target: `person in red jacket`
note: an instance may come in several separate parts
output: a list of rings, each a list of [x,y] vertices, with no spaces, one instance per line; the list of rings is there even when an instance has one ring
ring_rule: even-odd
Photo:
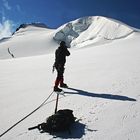
[[[70,53],[67,48],[66,43],[63,41],[61,41],[60,46],[56,49],[55,54],[55,60],[54,67],[56,68],[57,72],[57,76],[55,82],[54,91],[61,92],[62,90],[62,89],[57,87],[60,85],[60,87],[65,88],[69,87],[67,86],[68,85],[64,83],[64,76],[63,76],[65,68],[64,68],[66,61],[66,56],[69,56],[70,54]]]

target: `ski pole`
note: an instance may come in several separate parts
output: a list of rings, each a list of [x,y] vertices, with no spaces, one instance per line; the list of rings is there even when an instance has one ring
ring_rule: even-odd
[[[57,111],[58,101],[59,97],[59,93],[57,93],[57,96],[55,109],[55,114]]]

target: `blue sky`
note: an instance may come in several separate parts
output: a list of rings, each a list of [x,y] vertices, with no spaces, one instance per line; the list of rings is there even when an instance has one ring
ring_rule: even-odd
[[[12,31],[13,30],[18,26],[23,23],[40,22],[44,23],[49,26],[47,27],[53,28],[57,28],[61,25],[72,20],[82,17],[87,16],[104,16],[116,19],[121,21],[127,24],[137,28],[140,28],[140,0],[0,0],[0,29],[4,29],[1,27],[7,26],[9,23],[9,27]],[[7,22],[7,25],[5,25],[5,22]]]

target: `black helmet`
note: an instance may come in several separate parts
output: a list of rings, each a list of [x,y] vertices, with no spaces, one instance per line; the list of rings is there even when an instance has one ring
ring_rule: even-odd
[[[60,44],[60,46],[65,46],[66,42],[65,44],[65,41],[61,41]]]

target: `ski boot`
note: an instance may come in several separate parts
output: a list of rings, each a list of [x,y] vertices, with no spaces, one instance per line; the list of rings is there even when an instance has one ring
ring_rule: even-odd
[[[60,87],[64,88],[68,88],[68,85],[64,83],[63,83],[59,85],[61,86]]]
[[[54,92],[62,92],[62,89],[58,88],[59,87],[54,87]]]

